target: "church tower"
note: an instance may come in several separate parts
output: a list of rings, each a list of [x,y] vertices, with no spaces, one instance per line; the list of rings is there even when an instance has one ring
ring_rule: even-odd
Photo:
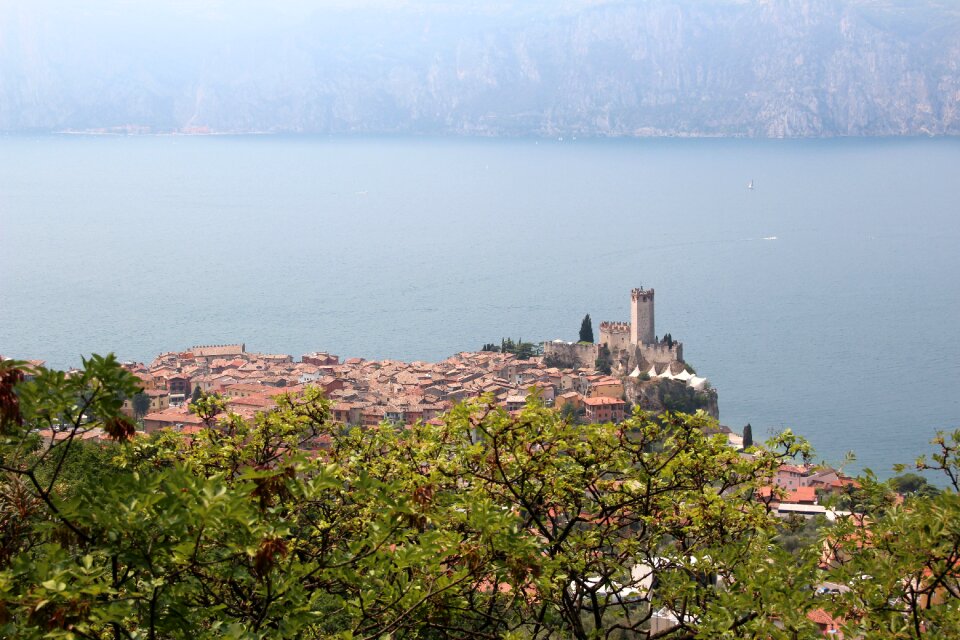
[[[654,311],[654,289],[648,289],[638,288],[631,291],[631,332],[630,336],[631,344],[653,344],[655,340]]]

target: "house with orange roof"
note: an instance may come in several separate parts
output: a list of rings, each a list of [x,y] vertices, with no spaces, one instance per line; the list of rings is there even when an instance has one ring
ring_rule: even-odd
[[[519,411],[523,409],[526,404],[527,399],[526,395],[515,393],[513,393],[505,398],[503,402],[505,409],[509,412]]]
[[[366,427],[378,426],[384,419],[384,407],[375,405],[364,407],[361,412],[361,424]]]
[[[589,384],[588,393],[589,397],[598,397],[623,398],[624,394],[624,389],[622,381],[616,378],[609,376],[599,376],[589,380]]]
[[[817,497],[815,487],[797,487],[787,491],[786,495],[781,501],[781,503],[792,504],[802,504],[813,505],[817,504]]]
[[[170,395],[168,391],[164,389],[155,389],[151,390],[145,390],[144,394],[150,398],[150,404],[147,413],[157,412],[166,410],[170,405]],[[132,398],[126,398],[121,408],[122,413],[130,417],[134,417],[134,411]]]
[[[609,422],[618,423],[623,421],[625,412],[626,402],[618,398],[600,397],[588,397],[583,399],[583,405],[585,411],[584,416],[588,423],[605,423]]]
[[[352,426],[360,424],[362,420],[361,408],[350,403],[344,402],[336,402],[331,408],[331,413],[334,421],[347,426]]]
[[[182,409],[175,409],[171,408],[163,411],[155,412],[147,414],[143,419],[144,432],[151,433],[164,428],[177,428],[188,425],[203,425],[203,420],[194,414]]]
[[[305,354],[301,356],[301,362],[308,364],[319,366],[331,365],[335,365],[339,364],[339,356],[333,355],[326,352],[316,352],[309,354]]]
[[[238,413],[246,412],[252,414],[262,413],[270,411],[276,407],[276,403],[274,399],[264,394],[254,394],[246,396],[230,398],[228,402],[228,409],[233,412]]]
[[[224,387],[223,392],[226,397],[231,398],[240,398],[252,395],[257,395],[265,392],[264,386],[247,382],[238,382]]]
[[[258,354],[258,358],[268,365],[276,365],[293,363],[293,356],[286,354]]]
[[[139,378],[141,386],[145,390],[152,390],[157,388],[157,382],[154,375],[146,371],[134,371],[133,375]]]
[[[822,609],[815,609],[807,613],[807,618],[817,625],[822,636],[843,640],[842,626],[844,622],[843,618],[835,618]]]
[[[804,480],[807,473],[807,468],[789,464],[782,464],[778,469],[776,474],[773,479],[774,483],[778,486],[788,490],[807,485]]]
[[[536,392],[542,401],[548,405],[554,404],[556,397],[556,389],[551,383],[544,381],[537,381],[527,387],[531,393]]]
[[[572,404],[574,410],[579,410],[583,405],[583,399],[581,395],[575,391],[569,391],[556,397],[554,406],[558,409],[563,409],[568,404]]]

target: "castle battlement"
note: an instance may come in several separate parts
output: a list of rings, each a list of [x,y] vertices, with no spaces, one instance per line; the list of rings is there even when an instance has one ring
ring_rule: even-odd
[[[190,352],[197,358],[203,358],[231,356],[238,356],[246,353],[245,348],[245,344],[239,344],[203,345],[196,345],[190,348]]]
[[[682,343],[676,341],[671,344],[663,343],[665,342],[637,345],[636,358],[638,365],[642,362],[649,364],[670,364],[674,362],[684,362],[683,357],[683,347]]]
[[[642,287],[632,289],[631,294],[631,299],[634,301],[640,300],[645,302],[649,300],[651,302],[654,298],[654,289],[643,289]]]
[[[600,322],[600,329],[602,332],[617,333],[629,333],[630,329],[629,323],[625,322],[605,322]]]
[[[625,322],[600,322],[599,340],[600,344],[604,345],[613,353],[630,348],[630,324]]]

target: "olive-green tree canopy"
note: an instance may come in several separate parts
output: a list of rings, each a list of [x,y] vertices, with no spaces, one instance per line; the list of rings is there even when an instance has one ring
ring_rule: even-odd
[[[809,453],[806,443],[786,431],[746,457],[729,446],[704,414],[653,416],[638,412],[622,424],[577,425],[533,399],[519,415],[510,415],[484,397],[456,406],[440,423],[346,429],[330,420],[329,402],[316,390],[279,398],[277,409],[248,422],[228,412],[223,398],[206,394],[192,405],[207,427],[190,437],[170,430],[146,437],[119,413],[123,398],[137,392],[137,381],[112,359],[93,356],[76,376],[40,369],[17,387],[23,363],[0,363],[0,636],[15,638],[695,638],[813,638],[819,631],[806,613],[821,606],[865,629],[898,627],[907,638],[921,625],[927,637],[957,620],[949,541],[957,526],[955,490],[893,506],[888,486],[864,485],[877,529],[873,553],[853,552],[856,529],[833,528],[818,545],[790,554],[777,543],[783,525],[758,495],[782,462]],[[824,602],[813,589],[829,546],[837,577],[851,582],[869,573],[849,597]],[[911,596],[897,576],[916,576],[919,593],[939,594],[946,603],[918,610],[888,604]],[[80,437],[100,427],[115,441],[92,445]],[[954,447],[938,466],[956,469]],[[42,428],[61,426],[53,438]]]

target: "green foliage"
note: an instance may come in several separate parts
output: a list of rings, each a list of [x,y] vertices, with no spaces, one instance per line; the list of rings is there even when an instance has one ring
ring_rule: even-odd
[[[525,360],[537,355],[538,350],[537,345],[527,342],[523,342],[522,338],[515,342],[511,338],[506,338],[502,340],[500,351],[503,353],[510,353],[516,355],[518,359]]]
[[[594,335],[592,325],[592,321],[589,314],[586,314],[582,321],[579,333],[579,341],[582,343],[594,343]]]
[[[776,542],[785,550],[793,554],[799,555],[805,552],[818,551],[820,540],[823,535],[825,527],[830,525],[821,515],[815,518],[807,518],[800,516],[792,516],[785,519],[780,527]]]
[[[93,356],[76,377],[40,370],[5,400],[0,458],[0,637],[21,638],[550,638],[649,637],[653,612],[668,611],[678,620],[670,638],[809,638],[817,632],[805,613],[822,605],[871,637],[939,637],[957,626],[956,572],[960,525],[955,487],[931,499],[919,494],[898,506],[887,484],[864,479],[864,509],[873,523],[867,536],[856,518],[818,531],[815,523],[782,522],[755,498],[785,460],[810,454],[808,445],[787,430],[746,457],[730,448],[706,416],[668,413],[657,417],[638,411],[622,424],[581,425],[533,400],[515,417],[484,398],[456,406],[440,424],[344,429],[329,418],[329,403],[317,389],[279,398],[277,409],[248,422],[228,413],[223,397],[205,394],[190,405],[207,427],[188,437],[172,431],[130,439],[119,412],[123,399],[136,391],[137,381],[112,359]],[[837,561],[827,577],[852,584],[852,595],[823,603],[813,592],[824,543]],[[958,442],[945,439],[933,465],[955,474]],[[116,434],[116,443],[81,443],[81,436],[99,426]],[[54,442],[42,441],[30,430],[55,424],[67,427]],[[944,593],[947,604],[922,609],[923,597]]]
[[[605,344],[600,346],[598,356],[596,360],[595,365],[600,372],[606,375],[610,375],[612,372],[612,357],[609,348]]]
[[[151,403],[150,397],[145,392],[138,392],[132,397],[131,402],[135,418],[141,419],[148,413]]]
[[[902,638],[950,638],[960,627],[960,550],[960,500],[954,488],[933,497],[916,496],[901,505],[893,499],[888,483],[878,481],[870,473],[862,480],[866,516],[841,520],[825,541],[832,564],[834,580],[849,585],[852,589],[836,603],[835,610],[849,621],[846,633],[852,636]]]
[[[568,363],[561,358],[559,358],[551,354],[547,354],[549,355],[544,356],[543,363],[545,367],[567,368],[569,363]]]
[[[582,409],[577,409],[572,402],[567,402],[562,407],[560,411],[560,418],[565,421],[572,424],[583,424],[584,410]]]
[[[706,408],[708,404],[707,396],[682,382],[669,380],[660,380],[657,385],[657,396],[662,404],[668,411],[690,413]]]
[[[892,489],[898,493],[906,496],[917,495],[927,497],[934,497],[941,492],[938,488],[930,484],[927,478],[915,473],[905,473],[894,477],[888,481]]]
[[[500,352],[500,347],[499,347],[492,343],[486,343],[482,346],[481,351],[488,352]]]
[[[744,449],[748,449],[753,446],[753,442],[752,425],[748,423],[743,430],[743,436],[742,445]]]

